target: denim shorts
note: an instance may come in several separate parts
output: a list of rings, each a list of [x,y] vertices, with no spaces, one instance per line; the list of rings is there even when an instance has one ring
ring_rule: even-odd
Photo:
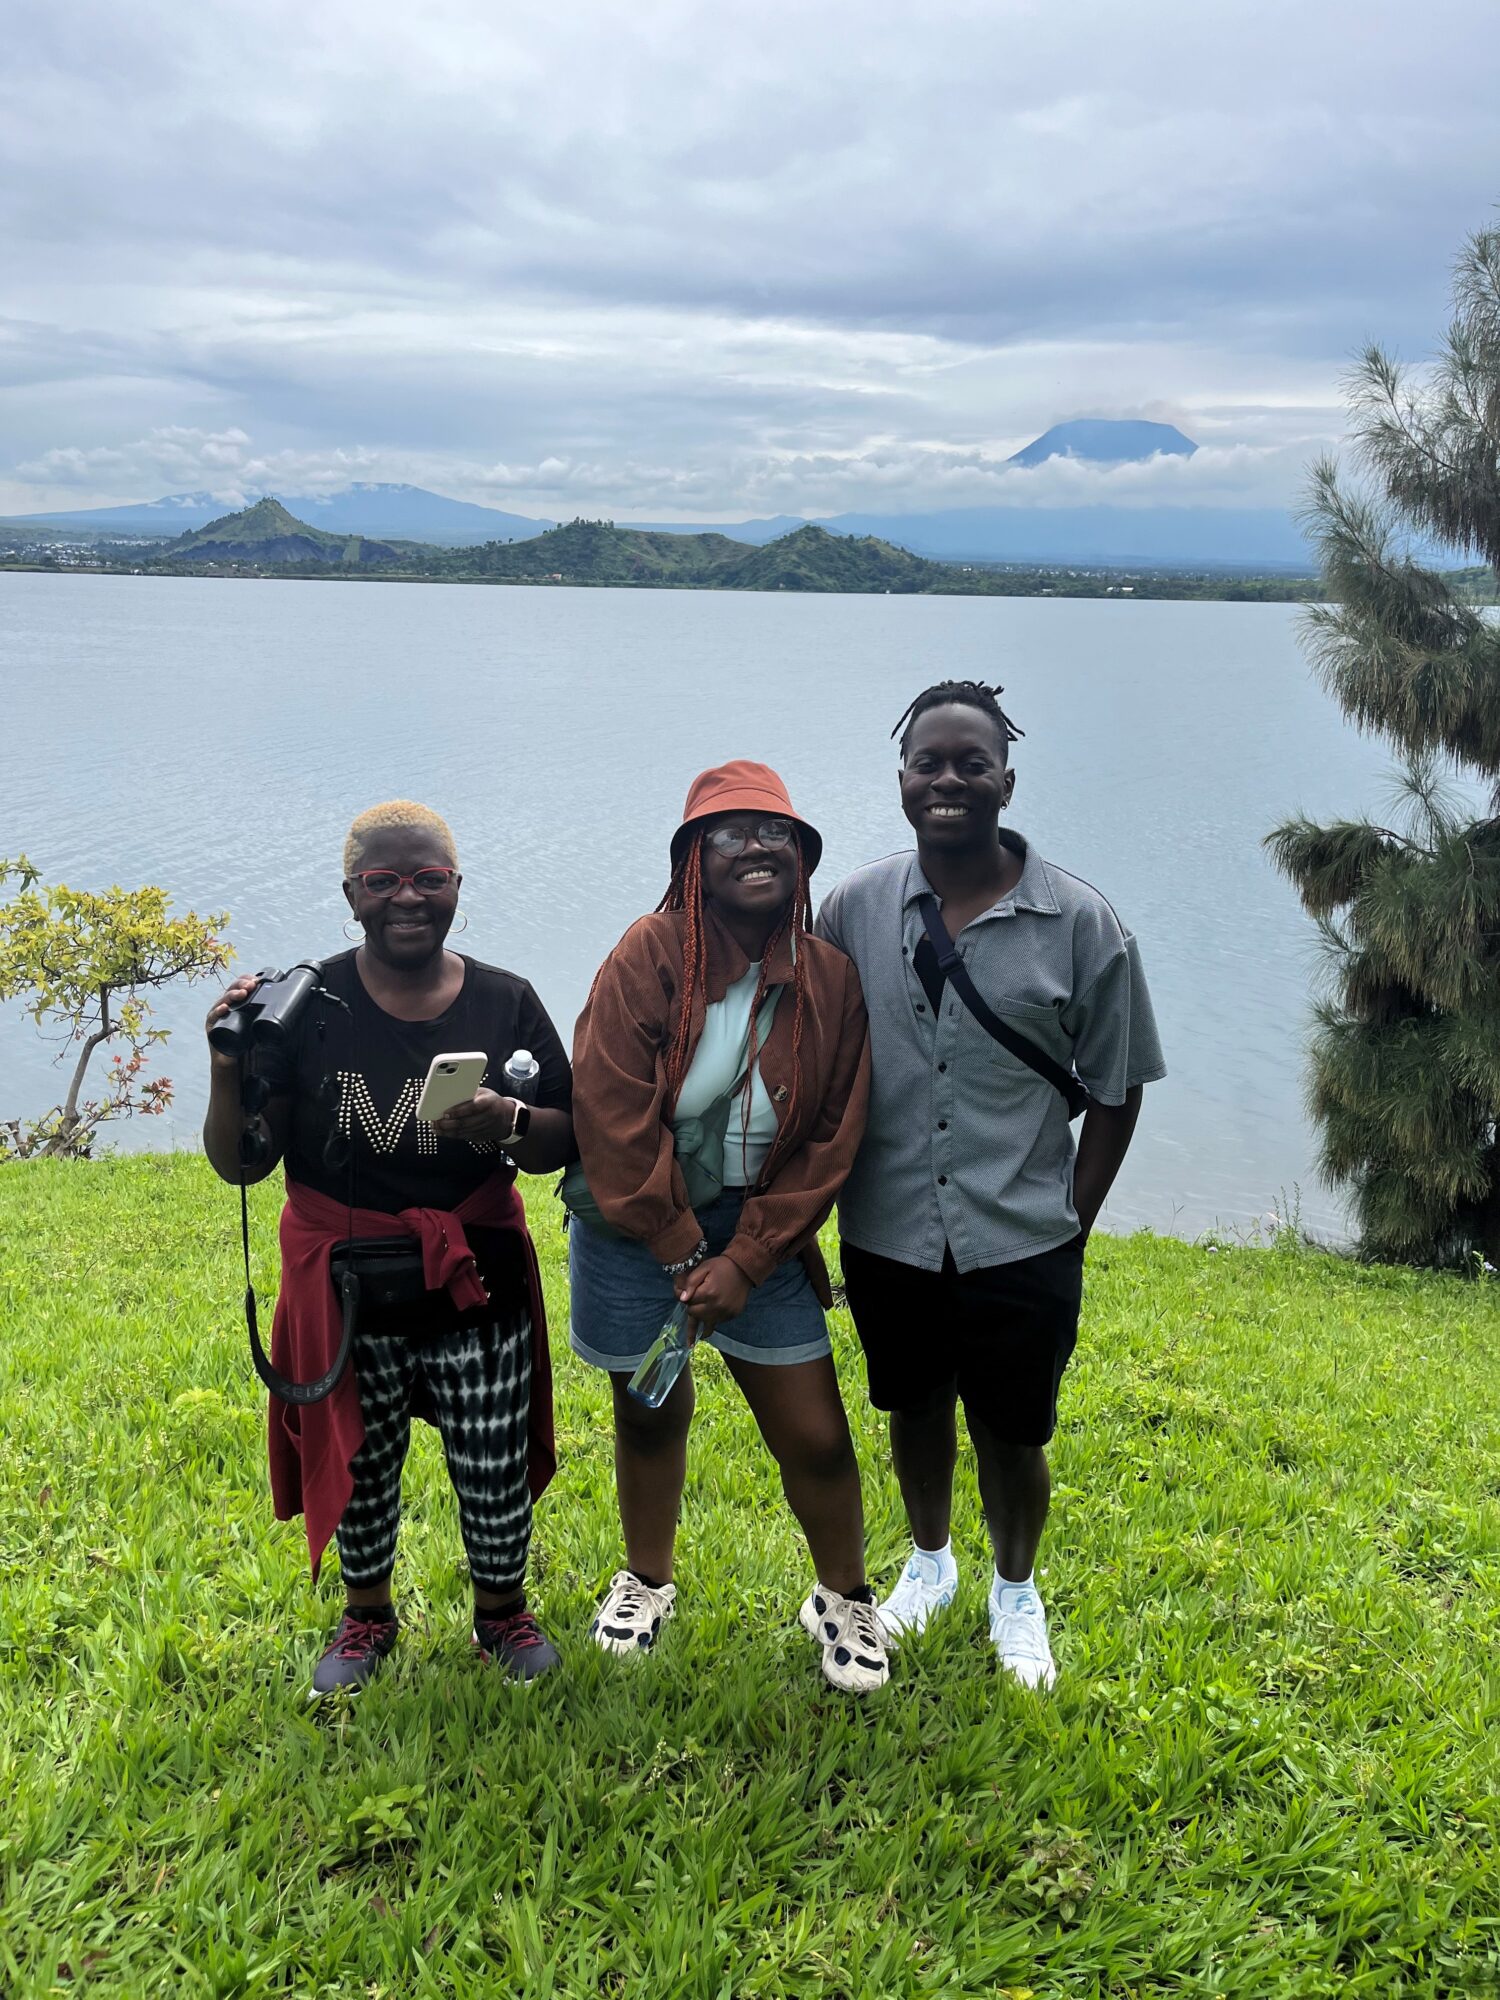
[[[572,1349],[589,1364],[612,1371],[634,1372],[677,1303],[671,1282],[646,1246],[574,1219],[568,1227]],[[832,1352],[825,1317],[800,1259],[792,1258],[780,1264],[761,1285],[752,1286],[744,1312],[707,1335],[707,1342],[729,1357],[773,1366],[788,1366],[816,1359]],[[712,1256],[722,1253],[736,1232],[744,1190],[730,1189],[698,1216]]]

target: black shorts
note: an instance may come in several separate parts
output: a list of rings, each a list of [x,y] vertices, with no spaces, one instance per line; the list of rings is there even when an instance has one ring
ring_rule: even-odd
[[[846,1295],[867,1362],[870,1401],[879,1409],[900,1411],[918,1407],[953,1385],[969,1414],[977,1415],[1001,1441],[1021,1445],[1045,1445],[1056,1428],[1058,1388],[1076,1343],[1083,1273],[1083,1246],[1076,1240],[1033,1257],[959,1274],[949,1250],[940,1272],[931,1272],[845,1244],[840,1247]]]

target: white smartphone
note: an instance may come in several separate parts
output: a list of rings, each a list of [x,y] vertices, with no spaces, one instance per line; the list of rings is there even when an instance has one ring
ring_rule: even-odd
[[[480,1086],[489,1062],[487,1052],[440,1053],[432,1059],[416,1108],[417,1119],[434,1122],[459,1104],[473,1100]]]

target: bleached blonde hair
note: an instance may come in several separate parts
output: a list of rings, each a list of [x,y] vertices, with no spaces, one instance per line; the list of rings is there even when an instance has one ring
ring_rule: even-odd
[[[359,814],[352,823],[344,844],[343,863],[345,879],[351,878],[358,867],[368,842],[375,834],[390,830],[419,830],[431,836],[452,866],[459,866],[454,837],[446,821],[432,809],[414,801],[397,799],[375,805]]]

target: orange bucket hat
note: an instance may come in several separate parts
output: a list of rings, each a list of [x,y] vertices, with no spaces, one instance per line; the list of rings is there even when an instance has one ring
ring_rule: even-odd
[[[782,779],[770,766],[747,760],[734,760],[700,773],[689,787],[682,822],[670,840],[670,859],[674,873],[685,854],[694,828],[710,817],[729,812],[743,811],[792,819],[799,829],[808,875],[816,869],[824,842],[815,828],[795,812]]]

